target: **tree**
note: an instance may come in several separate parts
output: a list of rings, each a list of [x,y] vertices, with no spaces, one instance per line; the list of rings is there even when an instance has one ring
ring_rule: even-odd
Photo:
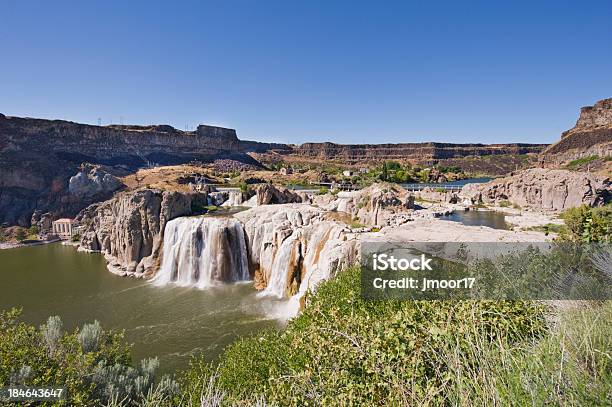
[[[383,181],[387,181],[388,177],[388,172],[387,163],[385,162],[383,162],[381,176],[380,174],[380,179]]]

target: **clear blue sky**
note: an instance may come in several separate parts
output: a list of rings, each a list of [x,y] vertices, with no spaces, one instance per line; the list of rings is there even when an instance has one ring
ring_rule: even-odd
[[[9,115],[64,119],[95,124],[100,116],[103,122],[165,123],[181,128],[207,123],[237,128],[239,138],[296,143],[327,140],[343,143],[433,141],[464,142],[552,142],[576,121],[579,107],[612,95],[612,1],[447,1],[394,2],[320,1],[237,1],[227,0],[182,2],[86,1],[73,2],[0,0],[0,112]]]

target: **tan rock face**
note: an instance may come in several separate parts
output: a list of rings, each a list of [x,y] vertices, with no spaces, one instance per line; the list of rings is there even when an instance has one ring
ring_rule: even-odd
[[[610,200],[611,196],[610,180],[600,178],[591,174],[564,170],[557,170],[536,168],[519,172],[512,175],[483,184],[468,184],[462,190],[460,196],[470,199],[474,202],[495,203],[505,200],[522,207],[529,207],[542,210],[560,211],[585,204],[592,206],[602,205]]]
[[[349,263],[355,259],[357,251],[355,241],[348,239],[350,232],[344,224],[324,219],[324,210],[308,205],[298,204],[260,206],[234,215],[244,226],[250,267],[254,270],[256,286],[269,295],[284,297],[296,294],[300,290],[314,288],[319,282],[330,277],[338,267]]]
[[[286,188],[278,187],[271,184],[264,184],[256,187],[257,205],[279,204],[292,203],[299,203],[303,202],[303,197],[299,194]]]
[[[109,264],[109,269],[119,274],[150,276],[159,265],[160,250],[165,226],[168,221],[177,217],[187,215],[191,213],[192,196],[175,192],[145,189],[122,194],[106,202],[92,205],[81,212],[77,219],[84,227],[81,242],[81,248],[90,251],[99,251],[104,254]]]
[[[599,101],[592,106],[583,107],[575,127],[563,133],[560,141],[552,145],[542,152],[542,158],[543,164],[549,166],[556,166],[561,165],[569,161],[581,158],[596,155],[600,157],[608,157],[612,155],[612,98]]]
[[[588,106],[581,108],[580,116],[576,124],[576,128],[596,126],[606,126],[612,124],[612,97],[607,99],[604,99],[597,102],[592,106]]]
[[[367,226],[381,227],[387,225],[390,219],[399,213],[405,212],[414,208],[414,196],[399,185],[386,183],[378,183],[358,191],[346,192],[340,192],[335,200],[330,200],[329,196],[315,197],[314,202],[327,210],[349,214],[351,218]]]
[[[459,200],[457,193],[453,191],[447,190],[437,190],[434,188],[425,188],[419,191],[414,194],[419,198],[424,200],[436,202],[453,203],[457,203]]]

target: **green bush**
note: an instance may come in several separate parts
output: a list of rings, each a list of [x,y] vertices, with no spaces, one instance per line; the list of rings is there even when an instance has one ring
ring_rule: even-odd
[[[156,359],[143,360],[139,367],[133,367],[130,355],[130,346],[124,343],[122,333],[103,330],[97,321],[71,333],[64,331],[60,317],[50,317],[47,322],[39,328],[18,321],[20,310],[0,312],[0,387],[11,385],[50,386],[62,385],[67,388],[68,398],[63,405],[76,406],[100,405],[114,399],[123,400],[126,405],[144,398],[152,391],[167,397],[178,391],[177,385],[167,378],[163,378],[158,385],[154,387],[155,371],[158,363]],[[35,403],[22,403],[18,405],[30,405]]]
[[[457,352],[463,355],[475,352],[474,347],[495,343],[510,344],[540,335],[545,331],[541,309],[535,305],[523,302],[461,301],[407,301],[367,302],[361,298],[359,269],[351,268],[330,281],[323,283],[315,294],[310,296],[308,304],[301,315],[289,323],[284,332],[270,331],[242,339],[229,346],[221,357],[217,366],[197,364],[186,375],[187,386],[192,394],[198,394],[210,380],[210,372],[217,371],[216,386],[226,395],[228,404],[237,403],[247,405],[263,398],[269,403],[282,405],[337,405],[340,400],[347,405],[362,405],[439,404],[448,399],[456,383],[453,366],[449,365],[448,352]],[[479,359],[463,357],[462,366],[474,369],[479,365]]]
[[[21,242],[27,238],[27,234],[26,229],[19,227],[16,231],[14,237],[15,235],[15,239],[19,242]]]
[[[592,156],[585,157],[570,161],[567,165],[567,168],[571,169],[575,169],[580,167],[591,162],[595,161],[599,159],[599,156],[595,155],[590,155]]]
[[[566,227],[561,236],[562,240],[589,242],[610,242],[612,239],[612,203],[605,206],[597,208],[591,208],[586,205],[566,210],[562,215],[562,219],[565,221]]]
[[[499,202],[499,206],[502,207],[509,207],[511,206],[511,202],[507,200],[503,200]]]

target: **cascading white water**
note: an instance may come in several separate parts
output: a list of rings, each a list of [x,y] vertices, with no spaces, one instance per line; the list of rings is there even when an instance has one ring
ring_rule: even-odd
[[[224,206],[239,206],[243,203],[243,199],[242,192],[239,190],[236,191],[232,190],[228,192],[228,199],[221,205]]]
[[[296,266],[296,264],[299,259],[299,242],[297,232],[295,232],[284,240],[278,250],[272,264],[272,267],[266,288],[262,291],[261,295],[274,296],[280,298],[284,298],[289,274]]]
[[[167,223],[165,228],[162,265],[157,275],[152,282],[157,285],[164,285],[172,283],[182,286],[194,286],[200,288],[206,288],[222,282],[231,282],[249,280],[250,276],[248,267],[246,243],[242,225],[237,220],[230,218],[200,217],[198,218],[177,218]]]

